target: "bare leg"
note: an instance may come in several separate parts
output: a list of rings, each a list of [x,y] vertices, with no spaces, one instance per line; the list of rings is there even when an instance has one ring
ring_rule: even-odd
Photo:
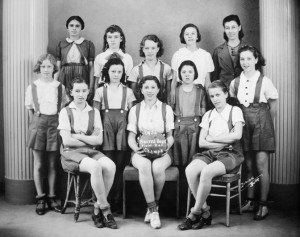
[[[43,188],[43,163],[44,156],[43,158],[44,152],[44,151],[33,150],[34,164],[34,181],[38,197],[39,195],[40,197],[43,193],[44,195]]]
[[[113,184],[116,170],[116,167],[112,160],[107,157],[103,157],[97,161],[101,166],[102,168],[102,175],[105,188],[106,192],[106,198],[108,195],[109,191],[110,191]]]
[[[254,176],[253,167],[253,156],[252,158],[253,153],[251,152],[245,152],[245,158],[247,169],[247,179],[249,179]],[[248,187],[247,193],[247,197],[253,200],[254,198],[254,193],[255,191],[254,186],[252,187]]]
[[[51,196],[55,196],[55,189],[57,177],[57,166],[56,168],[57,162],[58,154],[55,150],[55,152],[47,152],[48,168],[48,177],[49,191],[49,195]]]
[[[269,152],[263,151],[258,151],[260,152],[256,152],[256,162],[258,173],[263,175],[260,178],[260,201],[265,202],[267,201],[269,190],[269,184],[270,186],[269,179],[268,164],[269,156]]]

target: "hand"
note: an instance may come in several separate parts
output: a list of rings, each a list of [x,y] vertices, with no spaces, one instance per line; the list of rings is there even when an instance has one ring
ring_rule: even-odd
[[[135,150],[133,151],[141,156],[145,156],[145,153],[142,147],[137,146],[137,149],[133,149]]]

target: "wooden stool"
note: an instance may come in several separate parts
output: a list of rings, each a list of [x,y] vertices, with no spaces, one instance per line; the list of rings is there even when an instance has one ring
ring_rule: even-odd
[[[126,166],[123,173],[123,218],[126,218],[126,181],[138,181],[139,179],[139,174],[137,169],[131,166]],[[176,216],[178,219],[179,215],[179,172],[177,167],[168,167],[165,172],[166,178],[166,182],[169,181],[175,181],[177,185],[176,194]]]
[[[81,177],[79,176],[83,175],[79,173],[75,173],[68,171],[66,171],[68,174],[67,188],[67,192],[65,200],[61,213],[64,214],[67,207],[67,204],[70,203],[75,204],[74,222],[77,222],[79,217],[80,212],[80,208],[84,206],[93,205],[93,197],[91,197],[85,200],[81,200],[82,197],[90,182],[88,177],[84,184],[82,191],[80,193],[80,181]],[[74,185],[74,190],[75,200],[69,200],[70,193],[72,188],[72,185]]]

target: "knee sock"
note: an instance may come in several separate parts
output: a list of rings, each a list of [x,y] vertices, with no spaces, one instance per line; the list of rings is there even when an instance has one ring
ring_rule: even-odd
[[[156,202],[154,200],[153,202],[147,203],[148,208],[151,213],[153,212],[157,212],[158,210],[158,208],[156,207],[158,207]]]

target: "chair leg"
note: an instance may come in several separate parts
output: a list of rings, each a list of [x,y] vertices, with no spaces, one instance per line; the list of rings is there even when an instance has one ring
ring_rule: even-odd
[[[80,201],[81,203],[80,198],[80,175],[77,175],[76,180],[75,184],[74,182],[75,194],[75,200],[76,198],[75,205],[74,222],[77,222],[79,217],[80,211]]]
[[[63,207],[61,211],[62,214],[64,214],[67,207],[67,204],[69,199],[70,193],[74,178],[73,175],[72,176],[69,172],[68,174],[67,189],[67,191],[65,201]]]
[[[126,181],[124,175],[123,177],[123,217],[125,220],[126,216]]]
[[[238,197],[239,201],[238,199],[239,205],[239,214],[242,215],[241,202],[241,179],[239,179],[238,182]]]
[[[190,188],[188,188],[187,197],[187,205],[186,216],[188,216],[190,210],[191,196],[191,192]]]
[[[176,197],[177,195],[176,200],[176,217],[179,218],[179,191],[180,187],[179,182],[179,176],[177,179],[177,186]]]
[[[229,183],[227,183],[226,188],[226,226],[229,227],[229,218],[230,202],[230,192],[231,184]]]

